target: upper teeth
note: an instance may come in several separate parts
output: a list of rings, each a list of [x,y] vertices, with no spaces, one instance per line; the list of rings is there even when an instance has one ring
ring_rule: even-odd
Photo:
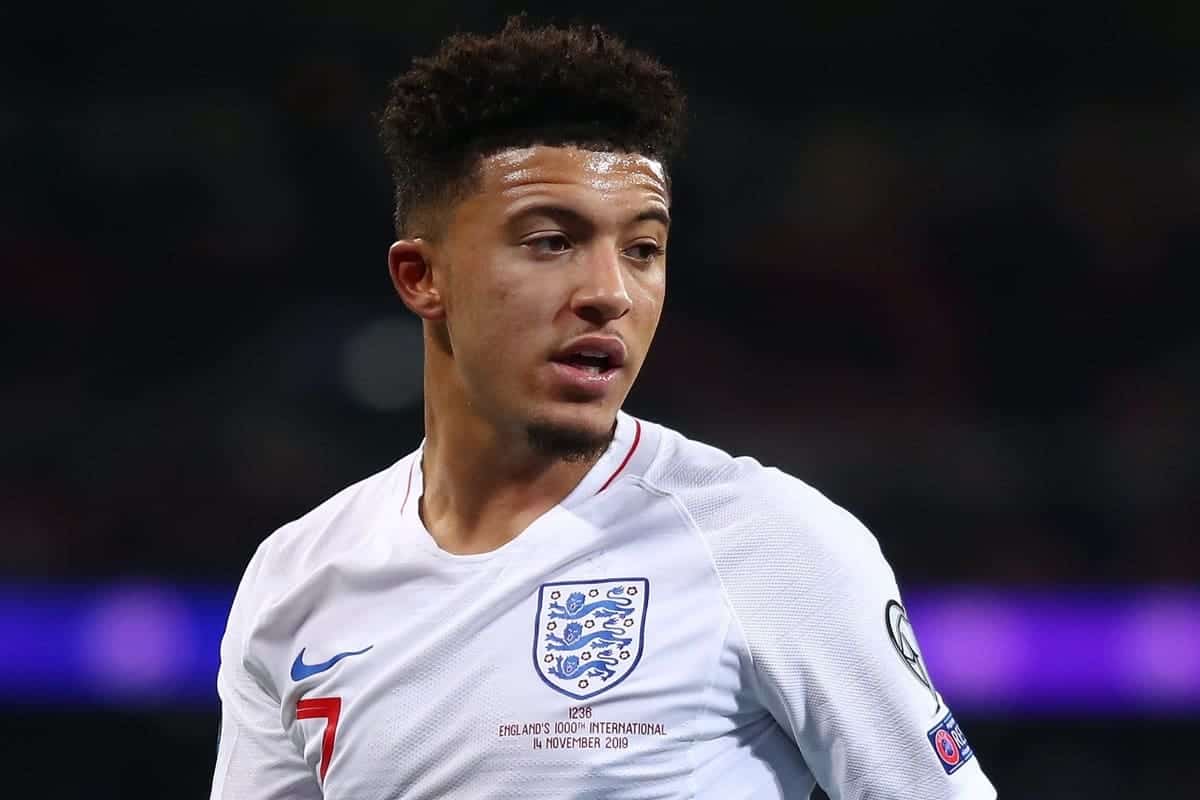
[[[579,352],[579,355],[587,357],[603,358],[607,358],[609,354],[599,351],[585,350]]]

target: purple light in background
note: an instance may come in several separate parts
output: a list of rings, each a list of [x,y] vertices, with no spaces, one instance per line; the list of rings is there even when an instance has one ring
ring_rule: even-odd
[[[0,586],[0,695],[7,701],[40,706],[64,704],[113,704],[122,707],[162,703],[214,706],[218,648],[232,594],[229,590],[198,587],[180,589],[164,584],[119,584],[103,587],[17,583]]]
[[[1136,712],[1189,713],[1200,711],[1200,591],[1169,589],[1145,589],[1129,592],[1110,591],[1006,592],[962,588],[914,593],[908,608],[935,684],[953,707],[1003,715],[1037,713],[1099,714]]]
[[[176,593],[163,587],[134,586],[118,588],[96,599],[79,632],[82,662],[91,683],[103,693],[122,694],[161,694],[187,672],[186,660],[191,650],[188,610],[176,597]]]
[[[990,707],[1002,706],[1021,690],[1022,677],[1029,669],[1028,662],[1031,656],[1028,632],[1019,613],[982,596],[964,594],[955,602],[927,597],[909,606],[910,618],[916,630],[934,685],[951,699],[963,697]]]
[[[953,709],[992,715],[1200,714],[1200,590],[1172,588],[1097,591],[1005,591],[955,586],[910,592],[906,603],[934,683]],[[20,703],[98,703],[128,706],[150,702],[213,708],[219,644],[232,595],[230,590],[155,584],[126,584],[97,588],[17,584],[0,587],[0,695]]]
[[[1138,605],[1127,615],[1117,650],[1119,666],[1123,672],[1130,692],[1140,697],[1144,704],[1169,707],[1181,697],[1189,698],[1194,705],[1200,703],[1200,610],[1192,597],[1185,593],[1171,594],[1165,592]]]

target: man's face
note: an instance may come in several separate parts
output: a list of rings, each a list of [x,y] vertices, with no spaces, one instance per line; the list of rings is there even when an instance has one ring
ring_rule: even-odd
[[[662,165],[643,156],[559,147],[536,146],[505,150],[481,160],[476,188],[454,207],[434,253],[434,277],[445,303],[446,340],[469,404],[501,429],[522,429],[545,448],[567,458],[589,455],[608,444],[616,415],[641,368],[658,323],[664,298],[669,199]]]

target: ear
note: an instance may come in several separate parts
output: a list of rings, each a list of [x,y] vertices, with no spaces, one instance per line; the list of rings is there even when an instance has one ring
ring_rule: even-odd
[[[389,249],[388,257],[389,271],[395,290],[407,307],[424,320],[439,320],[445,318],[445,304],[439,288],[435,285],[432,266],[432,245],[425,239],[407,239],[394,242]]]

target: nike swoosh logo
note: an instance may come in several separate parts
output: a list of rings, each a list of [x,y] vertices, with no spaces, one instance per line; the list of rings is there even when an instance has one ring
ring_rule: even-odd
[[[357,651],[342,652],[323,662],[315,664],[304,664],[303,659],[306,647],[302,649],[291,666],[291,678],[295,681],[300,681],[306,678],[326,671],[330,669],[343,659],[348,657],[362,654],[372,649],[373,645]]]

